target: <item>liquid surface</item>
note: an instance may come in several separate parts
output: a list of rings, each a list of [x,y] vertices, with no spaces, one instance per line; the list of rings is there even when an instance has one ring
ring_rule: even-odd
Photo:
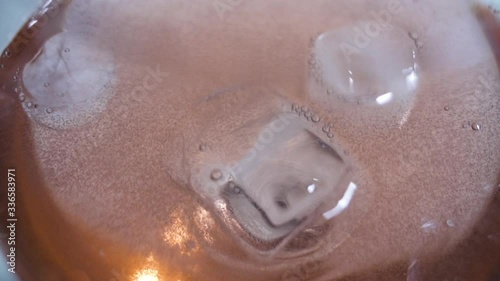
[[[138,4],[127,1],[74,1],[58,9],[46,7],[48,22],[32,39],[24,34],[23,49],[1,58],[0,83],[28,117],[33,136],[34,150],[43,183],[41,188],[69,228],[81,234],[91,250],[80,255],[92,265],[75,260],[65,261],[67,273],[53,273],[49,280],[269,280],[332,280],[404,263],[409,281],[425,274],[427,261],[440,258],[462,242],[481,218],[498,186],[500,170],[500,106],[498,72],[492,53],[468,2],[446,1],[349,1],[336,3],[293,1],[270,3],[263,1],[196,2],[148,0]],[[457,272],[444,269],[449,280],[455,279]],[[496,231],[484,237],[495,242]]]

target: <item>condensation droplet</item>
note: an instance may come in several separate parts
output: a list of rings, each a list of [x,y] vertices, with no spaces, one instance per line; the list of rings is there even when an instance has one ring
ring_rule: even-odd
[[[53,109],[49,107],[50,108],[46,108],[46,112],[49,114],[53,112]]]
[[[475,123],[474,122],[471,126],[474,131],[477,131],[481,130],[481,126],[479,124]]]
[[[18,87],[17,86],[14,90],[16,93],[20,93],[21,91],[22,90]]]
[[[46,87],[50,86],[50,83],[46,82],[45,84],[44,82],[44,87]]]
[[[24,94],[22,92],[19,96],[19,100],[22,102],[24,102],[26,98]]]
[[[447,222],[446,222],[449,227],[454,227],[455,225],[454,221],[450,219],[448,219]]]
[[[222,176],[222,171],[221,171],[217,169],[215,170],[213,170],[210,176],[212,180],[217,181],[215,180],[219,180]]]
[[[64,52],[69,53],[70,52],[70,48],[66,48],[64,51]]]
[[[335,135],[331,132],[330,132],[327,134],[328,138],[333,138],[334,136]]]
[[[324,131],[322,132],[329,133],[330,129],[330,127],[326,125],[325,126],[324,125],[322,129]]]
[[[32,102],[29,102],[25,105],[29,108],[32,108],[33,106]]]
[[[5,68],[4,64],[0,64],[0,69],[4,69]]]
[[[449,111],[450,110],[449,106],[445,106],[444,109],[445,111]]]
[[[319,122],[321,119],[321,117],[317,114],[316,114],[312,116],[312,121],[315,123]]]

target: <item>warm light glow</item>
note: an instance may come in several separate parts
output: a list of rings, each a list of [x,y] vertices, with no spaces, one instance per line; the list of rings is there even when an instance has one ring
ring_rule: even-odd
[[[198,207],[195,216],[195,221],[197,225],[202,233],[204,240],[210,244],[213,243],[213,239],[210,233],[211,229],[214,225],[214,221],[209,212],[203,208],[202,207]]]
[[[133,276],[133,281],[160,281],[157,266],[158,268],[158,264],[155,260],[152,254],[146,259],[146,260],[143,267],[136,272]]]
[[[191,235],[186,224],[184,222],[185,218],[183,215],[182,211],[179,209],[172,213],[171,218],[171,223],[164,228],[163,239],[166,242],[171,246],[176,246],[180,248],[183,254],[187,254],[198,249],[198,245]]]
[[[171,224],[165,227],[163,236],[164,240],[169,244],[173,246],[181,246],[188,240],[187,229],[186,225],[182,222],[182,215],[181,211],[177,210],[172,213],[171,218]]]
[[[158,272],[158,270],[150,268],[146,268],[148,269],[144,269],[135,274],[134,281],[159,281]]]

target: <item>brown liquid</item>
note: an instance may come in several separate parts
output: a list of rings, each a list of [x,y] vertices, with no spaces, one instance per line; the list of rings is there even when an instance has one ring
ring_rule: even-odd
[[[3,120],[7,132],[2,139],[15,140],[1,151],[22,176],[20,238],[23,243],[19,264],[25,280],[142,280],[141,275],[160,280],[324,280],[359,275],[361,279],[381,275],[380,279],[400,280],[402,273],[433,280],[463,276],[482,281],[493,276],[500,246],[494,239],[499,231],[495,211],[499,203],[493,200],[500,172],[500,100],[498,96],[498,71],[476,21],[465,5],[404,1],[405,9],[394,18],[394,24],[408,31],[416,30],[423,45],[420,55],[421,81],[414,99],[387,113],[386,108],[326,99],[327,89],[309,87],[313,77],[308,61],[314,49],[309,42],[321,33],[364,20],[373,11],[385,10],[388,3],[357,1],[337,5],[321,3],[268,3],[264,1],[243,1],[223,13],[222,21],[211,2],[186,4],[182,1],[146,1],[140,4],[124,1],[73,1],[66,12],[56,14],[19,54],[2,60],[6,66],[0,77],[10,97],[19,100],[12,77],[35,56],[46,41],[67,37],[58,53],[74,75],[89,71],[88,85],[97,87],[79,92],[80,87],[60,96],[50,90],[66,81],[87,81],[79,76],[36,80],[43,67],[36,66],[31,75],[18,73],[26,100]],[[212,162],[215,156],[233,164],[243,157],[256,141],[264,120],[276,110],[291,111],[292,104],[311,108],[321,116],[321,122],[308,121],[308,129],[347,154],[358,171],[359,189],[372,195],[367,203],[350,206],[355,210],[366,208],[347,228],[337,221],[324,233],[308,236],[323,242],[321,250],[285,261],[267,260],[263,263],[242,249],[208,202],[191,189],[192,167],[200,161]],[[209,157],[198,159],[200,144],[206,144]],[[334,123],[332,139],[323,130],[324,124]],[[469,272],[457,265],[473,263]],[[346,237],[339,243],[326,237]],[[471,128],[473,123],[481,124],[478,132]],[[449,27],[454,25],[465,29],[459,32]],[[475,230],[477,234],[462,244]],[[407,272],[414,259],[419,261]],[[484,80],[493,91],[481,85]]]

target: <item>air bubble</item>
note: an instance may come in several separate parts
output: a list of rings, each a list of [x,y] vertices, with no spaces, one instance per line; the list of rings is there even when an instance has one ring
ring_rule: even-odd
[[[45,84],[44,82],[44,87],[49,87],[50,85],[50,83],[46,82]]]
[[[33,107],[33,103],[31,102],[29,102],[25,105],[29,108],[32,108]]]
[[[449,106],[445,106],[444,109],[445,111],[449,111],[450,110]]]
[[[229,189],[234,193],[236,194],[240,194],[241,192],[241,188],[239,187],[235,184],[233,183],[235,182],[230,182],[228,185]]]
[[[46,108],[46,112],[49,114],[53,112],[53,109],[49,107],[50,108]]]
[[[215,170],[213,170],[210,176],[211,179],[215,181],[221,179],[222,177],[222,171],[217,169]]]
[[[66,48],[64,51],[64,52],[69,53],[70,52],[70,48]]]
[[[26,98],[24,94],[22,92],[19,96],[19,100],[22,102],[24,102]]]
[[[481,125],[477,123],[473,123],[471,126],[474,131],[478,131],[481,130]]]

